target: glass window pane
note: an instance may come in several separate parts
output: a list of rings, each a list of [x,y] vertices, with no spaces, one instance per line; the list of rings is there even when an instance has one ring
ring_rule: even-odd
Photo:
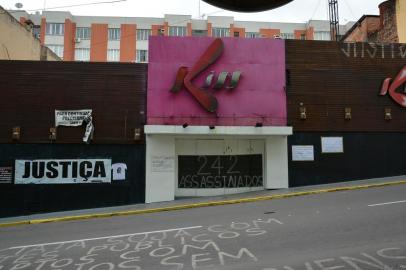
[[[260,37],[259,33],[255,32],[246,32],[245,35],[246,38],[258,38]]]
[[[75,50],[75,60],[78,61],[90,61],[90,49],[84,48],[78,48],[76,49]]]
[[[187,28],[185,27],[171,27],[173,26],[169,27],[169,36],[186,36],[187,32]]]
[[[120,61],[120,50],[118,49],[108,49],[107,54],[107,61],[113,62],[117,62]]]
[[[62,23],[47,23],[46,26],[46,34],[49,35],[64,35],[64,24]]]
[[[109,28],[108,31],[108,39],[111,40],[120,40],[121,30],[120,28]]]
[[[212,31],[213,37],[228,37],[230,36],[230,32],[228,28],[213,28]]]
[[[317,40],[331,40],[330,33],[329,31],[316,31],[314,34],[314,39]]]
[[[148,62],[148,51],[146,50],[136,50],[136,62],[139,62],[143,63]]]
[[[282,39],[294,39],[294,33],[281,33],[280,36]]]
[[[150,35],[152,34],[152,31],[149,29],[137,29],[137,40],[148,40]]]
[[[76,38],[85,39],[90,39],[91,35],[91,28],[87,27],[77,27],[76,30]]]

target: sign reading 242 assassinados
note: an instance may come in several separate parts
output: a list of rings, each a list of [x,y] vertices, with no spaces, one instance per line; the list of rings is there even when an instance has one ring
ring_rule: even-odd
[[[207,156],[178,156],[178,188],[191,188],[195,189],[212,188],[232,188],[255,187],[263,187],[263,176],[262,155],[244,155],[222,156],[209,155]]]
[[[111,159],[74,159],[70,160],[66,159],[58,159],[54,160],[15,160],[15,184],[61,184],[84,183],[111,183]]]

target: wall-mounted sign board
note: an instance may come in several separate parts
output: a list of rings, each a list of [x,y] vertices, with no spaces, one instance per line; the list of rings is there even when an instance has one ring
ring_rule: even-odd
[[[152,156],[151,159],[151,171],[154,172],[173,172],[175,169],[175,161],[174,157],[170,156]]]
[[[15,184],[55,184],[98,183],[111,183],[111,159],[74,159],[70,160],[66,159],[49,159],[45,160],[15,160]]]
[[[11,167],[0,167],[0,183],[12,183],[13,172],[13,168]]]
[[[310,145],[293,145],[292,148],[292,161],[314,161],[314,146]]]
[[[259,121],[264,126],[286,126],[287,121],[286,100],[286,94],[285,41],[274,39],[242,39],[228,38],[220,39],[196,37],[185,38],[181,37],[163,37],[155,36],[149,40],[148,88],[147,103],[147,124],[152,125],[182,125],[187,122],[190,126],[255,126]]]
[[[344,152],[343,141],[343,137],[321,137],[321,143],[322,153],[342,153]]]
[[[262,155],[207,155],[203,156],[178,156],[178,188],[204,189],[205,188],[235,188],[258,187],[263,187],[263,174]]]

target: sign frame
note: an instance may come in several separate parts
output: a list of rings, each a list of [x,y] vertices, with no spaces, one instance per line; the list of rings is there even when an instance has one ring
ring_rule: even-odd
[[[180,190],[230,189],[247,188],[263,188],[265,184],[264,175],[264,159],[263,154],[239,154],[235,155],[178,155],[177,158],[178,163],[177,186],[176,188]]]
[[[5,167],[0,167],[0,184],[11,184],[13,183],[14,173],[13,166],[3,166]],[[4,179],[8,178],[7,179],[7,180]]]
[[[315,160],[314,149],[314,145],[292,145],[292,161],[295,162],[314,162]]]
[[[343,136],[322,136],[321,139],[321,153],[324,154],[340,154],[344,153],[344,140]]]

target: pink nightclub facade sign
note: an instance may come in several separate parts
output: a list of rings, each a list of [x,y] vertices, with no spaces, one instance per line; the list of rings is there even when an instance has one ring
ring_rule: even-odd
[[[225,38],[221,39],[194,37],[187,38],[179,37],[151,37],[149,44],[149,59],[147,105],[147,125],[181,125],[186,124],[196,126],[208,125],[221,126],[255,126],[258,122],[265,126],[286,126],[285,59],[285,46],[283,40]]]

